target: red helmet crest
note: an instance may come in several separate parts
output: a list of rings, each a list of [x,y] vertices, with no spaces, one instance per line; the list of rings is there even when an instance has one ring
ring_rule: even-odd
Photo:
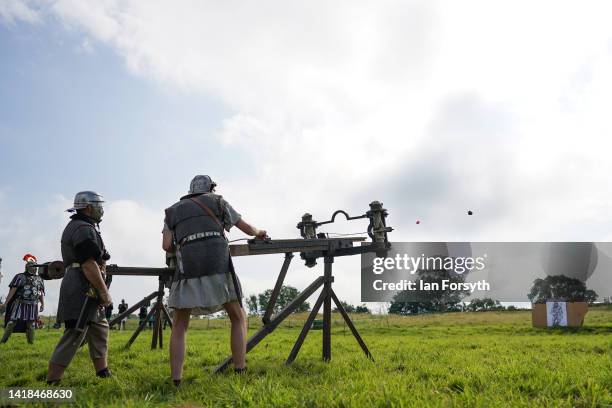
[[[28,253],[24,255],[23,260],[26,262],[32,262],[36,263],[37,262],[37,258],[33,255],[29,253]]]

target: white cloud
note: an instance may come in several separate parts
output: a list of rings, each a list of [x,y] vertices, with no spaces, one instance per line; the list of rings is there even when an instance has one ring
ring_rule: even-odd
[[[10,0],[3,0],[0,4],[0,20],[13,25],[16,21],[21,20],[30,23],[39,23],[42,21],[39,13],[34,6],[32,6],[30,1]]]
[[[570,153],[600,163],[604,149],[589,149],[588,145],[609,146],[600,136],[609,128],[593,128],[579,138],[568,132],[574,124],[590,115],[593,124],[602,125],[610,88],[608,70],[612,30],[607,22],[607,3],[538,3],[520,2],[509,5],[479,1],[461,2],[369,2],[331,3],[273,2],[243,3],[190,2],[82,1],[62,0],[52,3],[50,10],[67,25],[83,30],[84,34],[114,47],[135,74],[190,90],[209,92],[224,102],[235,114],[225,120],[219,136],[220,142],[246,150],[256,161],[254,174],[271,198],[285,195],[282,206],[273,199],[259,207],[252,200],[252,179],[233,187],[240,191],[237,197],[258,215],[267,215],[303,204],[314,210],[344,205],[343,199],[352,190],[374,182],[380,175],[420,156],[438,105],[455,94],[471,92],[492,103],[503,103],[514,121],[513,144],[535,146],[519,152],[516,148],[507,160],[546,175]],[[487,135],[491,149],[496,149],[496,134]],[[478,163],[461,163],[473,167],[474,178],[478,175]],[[525,163],[525,157],[532,154],[539,156]],[[568,115],[566,109],[583,109]]]

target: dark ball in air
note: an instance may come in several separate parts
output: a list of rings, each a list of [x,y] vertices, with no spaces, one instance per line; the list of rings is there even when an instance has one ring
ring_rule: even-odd
[[[468,210],[467,214],[469,215],[473,215],[473,212],[470,210]]]
[[[417,225],[420,224],[420,220],[417,220],[416,223]]]

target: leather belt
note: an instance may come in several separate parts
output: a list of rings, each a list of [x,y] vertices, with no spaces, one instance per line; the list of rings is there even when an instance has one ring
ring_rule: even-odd
[[[207,231],[205,232],[201,232],[192,234],[185,237],[180,241],[179,245],[182,246],[188,243],[193,241],[200,240],[213,237],[221,237],[222,235],[220,232],[216,231]]]

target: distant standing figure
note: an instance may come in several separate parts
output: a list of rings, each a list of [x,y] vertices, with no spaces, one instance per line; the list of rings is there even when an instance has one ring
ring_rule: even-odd
[[[121,302],[118,307],[118,312],[120,315],[126,311],[127,311],[128,307],[128,304],[124,301],[126,300],[122,299]],[[120,323],[119,330],[125,330],[125,326],[127,319],[127,317],[125,317],[121,319]]]
[[[144,306],[144,305],[140,307],[139,312],[139,323],[141,327],[144,324],[148,314],[147,306]]]
[[[27,340],[29,344],[33,344],[34,340],[34,332],[38,318],[38,313],[44,311],[44,294],[45,292],[43,279],[37,275],[37,268],[34,266],[37,262],[36,257],[30,254],[26,254],[22,259],[26,262],[25,271],[16,275],[9,285],[10,290],[6,300],[5,309],[5,331],[0,343],[6,343],[17,326],[20,322],[24,322]],[[40,308],[37,306],[40,301]]]
[[[228,242],[224,230],[228,231],[234,225],[246,234],[262,238],[267,236],[266,231],[255,228],[246,222],[223,197],[214,193],[216,185],[209,176],[196,175],[191,182],[189,192],[173,205],[165,210],[162,247],[166,252],[175,252],[177,260],[177,268],[170,290],[168,305],[173,311],[173,318],[170,345],[171,375],[176,386],[180,385],[185,354],[185,337],[191,315],[210,314],[224,309],[228,313],[231,323],[231,348],[235,370],[239,372],[246,370],[246,318],[242,303],[242,291],[231,261]]]

